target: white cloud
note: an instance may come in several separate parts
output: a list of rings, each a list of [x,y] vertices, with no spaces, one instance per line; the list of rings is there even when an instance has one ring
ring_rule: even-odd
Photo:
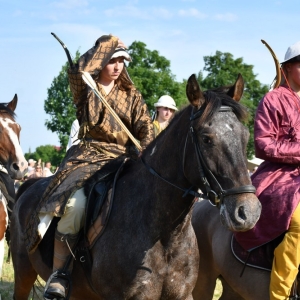
[[[187,17],[194,17],[202,19],[204,19],[208,16],[206,14],[202,13],[196,9],[194,8],[189,8],[191,9],[184,10],[182,9],[178,11],[180,12],[178,12],[180,16]]]
[[[214,15],[213,19],[221,21],[227,21],[232,22],[237,20],[238,18],[235,14],[229,13],[225,13],[227,14],[218,14]]]

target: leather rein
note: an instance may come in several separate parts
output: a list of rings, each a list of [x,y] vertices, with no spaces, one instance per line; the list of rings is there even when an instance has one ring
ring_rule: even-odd
[[[249,193],[254,193],[257,191],[253,185],[247,185],[229,189],[224,190],[221,185],[208,167],[203,157],[197,136],[193,126],[190,124],[190,129],[186,139],[184,150],[183,161],[183,171],[185,162],[187,140],[190,132],[195,149],[197,160],[198,167],[198,171],[200,175],[201,182],[204,188],[203,194],[196,192],[194,185],[187,189],[177,186],[161,176],[140,157],[144,165],[150,173],[164,181],[169,184],[184,192],[183,197],[187,196],[188,194],[196,197],[203,198],[208,200],[215,206],[220,206],[224,201],[225,197],[234,195],[238,194]],[[200,108],[196,113],[193,113],[193,109],[190,119],[191,123],[202,115],[203,109]],[[222,106],[219,108],[219,112],[225,112],[232,111],[232,108],[228,106]],[[217,187],[216,191],[212,189],[207,178],[207,174],[212,184]]]

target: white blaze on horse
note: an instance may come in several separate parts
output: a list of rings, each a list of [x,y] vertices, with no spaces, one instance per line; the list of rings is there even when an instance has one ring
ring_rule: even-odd
[[[8,103],[0,103],[0,274],[1,276],[4,253],[4,248],[5,234],[8,224],[9,217],[8,216],[8,202],[14,200],[14,179],[21,179],[27,170],[28,165],[21,148],[19,139],[21,128],[15,121],[15,114],[14,112],[17,105],[17,95],[15,95],[12,101]]]

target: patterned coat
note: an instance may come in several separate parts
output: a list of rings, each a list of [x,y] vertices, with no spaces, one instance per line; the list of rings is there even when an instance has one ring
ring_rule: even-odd
[[[300,200],[300,101],[299,97],[285,86],[281,86],[266,94],[259,104],[256,115],[254,131],[256,157],[265,160],[252,176],[252,181],[257,190],[256,194],[262,205],[262,212],[259,220],[253,229],[243,233],[235,233],[237,241],[247,250],[264,244],[276,238],[286,231],[289,227],[291,217]]]
[[[51,213],[55,216],[62,216],[65,211],[65,206],[71,194],[76,190],[82,187],[85,181],[111,159],[121,156],[137,158],[138,152],[136,147],[110,113],[88,86],[82,81],[80,71],[86,71],[96,78],[102,69],[109,61],[118,43],[117,38],[110,36],[102,36],[96,42],[94,47],[80,57],[79,62],[75,69],[69,71],[70,86],[77,109],[77,116],[80,126],[79,137],[82,141],[77,145],[72,146],[68,151],[64,159],[47,188],[35,213],[29,221],[26,230],[26,244],[29,252],[33,251],[40,240],[37,234],[32,234],[39,223],[38,213],[42,212]],[[154,139],[153,124],[148,109],[140,93],[132,84],[125,67],[108,96],[98,83],[98,89],[132,134],[140,143],[143,149]]]

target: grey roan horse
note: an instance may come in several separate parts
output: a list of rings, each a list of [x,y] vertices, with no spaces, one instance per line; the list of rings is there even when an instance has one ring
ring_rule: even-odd
[[[194,300],[211,300],[213,296],[217,277],[221,279],[223,287],[223,292],[220,299],[225,300],[265,300],[269,299],[269,294],[270,272],[252,267],[246,267],[242,275],[244,265],[233,256],[230,247],[232,233],[228,230],[220,223],[218,211],[206,201],[201,201],[195,205],[192,218],[192,223],[198,240],[200,257],[199,274],[198,279],[193,294]]]
[[[140,159],[126,163],[124,169],[117,182],[113,206],[109,222],[102,236],[96,242],[91,251],[93,263],[91,278],[93,290],[86,278],[78,260],[75,261],[72,277],[73,287],[70,299],[149,299],[153,300],[162,299],[192,299],[192,291],[197,278],[199,259],[196,238],[191,223],[191,213],[197,190],[207,191],[210,196],[218,194],[221,199],[220,213],[223,223],[233,230],[247,230],[254,226],[260,214],[260,204],[254,193],[249,177],[242,175],[247,173],[245,151],[249,133],[239,120],[247,114],[238,102],[242,95],[244,83],[241,75],[232,87],[226,89],[227,93],[218,90],[202,92],[193,74],[187,82],[187,96],[191,104],[178,113],[166,130],[145,149]],[[40,246],[33,254],[27,254],[22,237],[27,220],[47,185],[47,178],[36,182],[21,195],[15,206],[11,227],[12,233],[11,247],[15,274],[15,285],[14,296],[16,300],[27,299],[38,273],[45,280],[51,273],[52,261],[50,244],[45,247]]]

